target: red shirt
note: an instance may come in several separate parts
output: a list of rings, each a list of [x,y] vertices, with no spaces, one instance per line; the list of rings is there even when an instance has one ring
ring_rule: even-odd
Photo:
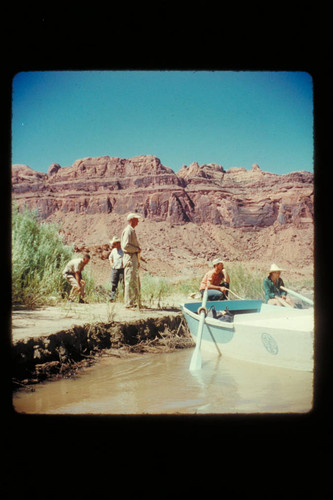
[[[218,272],[217,273],[215,269],[212,270],[207,272],[203,278],[199,289],[200,291],[205,289],[207,285],[208,287],[209,289],[209,285],[219,286],[224,279],[224,273],[222,272]]]

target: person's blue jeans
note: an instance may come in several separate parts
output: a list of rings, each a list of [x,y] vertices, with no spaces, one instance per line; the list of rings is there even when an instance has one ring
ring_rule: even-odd
[[[111,278],[111,299],[114,300],[115,298],[117,288],[119,281],[123,281],[124,275],[124,269],[122,268],[120,269],[112,269]]]
[[[228,292],[222,292],[219,290],[212,289],[208,289],[208,292],[207,301],[213,301],[222,300],[226,300],[228,295]],[[220,285],[228,288],[229,288],[229,284],[225,282]],[[203,297],[204,290],[201,290],[201,296]]]

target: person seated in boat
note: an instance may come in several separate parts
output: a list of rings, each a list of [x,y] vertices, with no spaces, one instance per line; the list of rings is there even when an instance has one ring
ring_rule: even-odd
[[[284,283],[280,275],[284,269],[281,268],[275,264],[272,264],[268,276],[264,281],[265,301],[267,304],[283,306],[285,305],[285,303],[290,305],[290,306],[294,307],[295,305],[292,299],[288,297],[287,292],[286,292],[280,288],[284,286]]]
[[[207,272],[204,276],[199,289],[200,290],[202,297],[206,287],[208,287],[208,294],[207,301],[222,300],[226,300],[228,296],[228,291],[230,280],[229,276],[227,272],[224,268],[224,264],[221,259],[217,258],[212,263],[213,269]]]

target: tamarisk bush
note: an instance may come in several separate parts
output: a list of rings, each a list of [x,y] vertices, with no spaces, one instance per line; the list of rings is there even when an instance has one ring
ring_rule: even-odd
[[[20,213],[18,208],[14,206],[12,212],[12,299],[13,305],[21,304],[30,307],[35,307],[46,302],[51,295],[59,299],[68,285],[62,276],[62,270],[74,254],[72,247],[64,244],[57,225],[46,223],[39,223],[37,211],[33,212],[27,211]]]

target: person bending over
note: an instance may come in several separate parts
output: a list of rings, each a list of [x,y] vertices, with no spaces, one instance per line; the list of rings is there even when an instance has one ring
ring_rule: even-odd
[[[86,303],[83,299],[85,295],[85,282],[82,278],[82,273],[83,269],[90,260],[90,254],[85,254],[84,256],[79,258],[75,258],[69,261],[63,271],[63,276],[66,280],[72,287],[68,297],[68,301],[73,301],[75,295],[79,295],[79,303]]]

